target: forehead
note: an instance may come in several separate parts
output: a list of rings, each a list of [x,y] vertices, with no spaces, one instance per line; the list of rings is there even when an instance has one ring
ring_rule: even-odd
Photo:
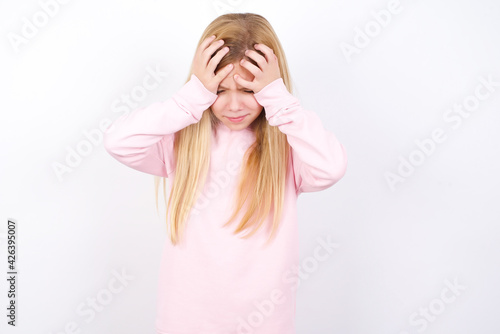
[[[234,87],[241,88],[245,88],[234,81],[234,75],[236,74],[240,75],[243,79],[249,81],[253,81],[254,77],[254,75],[249,71],[245,68],[241,66],[237,63],[233,63],[234,66],[232,71],[222,80],[219,86],[219,87],[224,88]],[[253,66],[255,65],[250,65]]]

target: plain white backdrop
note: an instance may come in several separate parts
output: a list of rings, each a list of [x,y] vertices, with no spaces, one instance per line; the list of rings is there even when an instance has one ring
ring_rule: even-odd
[[[130,169],[113,159],[103,148],[99,127],[124,113],[169,97],[185,83],[197,43],[205,27],[219,15],[229,11],[258,13],[269,19],[285,49],[296,95],[304,107],[315,111],[346,148],[349,164],[344,178],[328,190],[299,196],[300,251],[304,277],[298,290],[297,334],[335,334],[500,333],[498,314],[500,307],[500,210],[498,204],[500,196],[500,61],[500,2],[495,0],[305,1],[220,0],[180,1],[143,0],[71,1],[1,1],[0,5],[1,39],[0,258],[3,276],[7,277],[7,218],[18,220],[16,328],[7,325],[7,280],[0,279],[1,333],[154,333],[158,269],[166,228],[162,210],[157,214],[154,199],[153,176]],[[313,255],[319,239],[329,239],[339,245],[326,261],[315,261]],[[157,87],[149,90],[142,88],[144,78],[156,72]]]

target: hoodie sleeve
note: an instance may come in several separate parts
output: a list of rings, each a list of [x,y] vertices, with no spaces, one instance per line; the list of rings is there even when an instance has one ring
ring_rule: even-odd
[[[208,90],[193,73],[190,79],[180,90],[173,94],[171,98],[161,102],[156,102],[148,106],[135,110],[116,119],[104,132],[103,144],[107,152],[117,160],[127,166],[142,172],[159,176],[166,177],[175,169],[173,154],[173,140],[176,132],[200,120],[204,111],[216,101],[217,95]]]
[[[302,107],[298,99],[288,91],[281,77],[267,85],[260,92],[253,94],[258,103],[264,107],[267,120],[271,126],[276,126],[287,136],[287,140],[292,150],[292,161],[297,195],[303,192],[313,192],[323,190],[333,185],[343,177],[346,171],[347,163],[346,150],[333,133],[326,130],[317,114]]]

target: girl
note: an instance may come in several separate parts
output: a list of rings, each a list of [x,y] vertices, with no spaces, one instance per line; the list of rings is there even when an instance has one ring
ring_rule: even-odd
[[[319,191],[330,187],[344,176],[347,164],[345,149],[334,134],[325,129],[316,113],[303,108],[292,94],[286,58],[279,40],[269,22],[260,15],[248,13],[222,15],[209,24],[198,44],[187,81],[171,98],[119,117],[105,133],[104,145],[109,154],[122,163],[139,171],[155,175],[156,197],[157,204],[159,179],[163,178],[163,187],[169,190],[166,219],[169,236],[163,250],[158,289],[156,328],[157,334],[232,334],[236,333],[295,334],[295,294],[299,281],[297,273],[299,258],[296,199],[300,193]]]

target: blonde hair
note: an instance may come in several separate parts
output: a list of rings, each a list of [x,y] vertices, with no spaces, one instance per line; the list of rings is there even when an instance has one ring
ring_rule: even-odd
[[[264,108],[250,127],[255,135],[256,140],[246,151],[243,160],[242,169],[234,204],[236,208],[224,227],[233,221],[248,199],[248,209],[233,234],[248,230],[253,226],[253,231],[242,237],[247,238],[257,232],[270,212],[273,211],[272,229],[268,242],[277,231],[282,214],[285,185],[291,151],[285,134],[280,131],[277,126],[270,126],[265,117]],[[175,246],[182,237],[186,220],[199,194],[199,187],[205,184],[210,161],[211,135],[220,122],[209,107],[198,122],[190,125],[176,132],[174,136],[175,177],[171,180],[172,184],[166,214],[168,227],[168,216],[170,211],[170,240]],[[264,56],[262,52],[252,47],[257,43],[264,44],[271,48],[277,57],[281,76],[288,91],[292,93],[292,88],[285,55],[283,49],[275,32],[268,21],[260,15],[251,13],[230,13],[218,17],[208,25],[200,39],[197,48],[205,38],[214,35],[219,39],[224,39],[224,44],[216,52],[224,46],[229,46],[229,52],[223,57],[214,72],[216,72],[228,64],[238,62],[242,57],[258,66],[256,62],[243,54],[248,48]],[[158,210],[158,189],[161,177],[155,176],[155,188],[156,206]],[[163,178],[163,193],[165,198],[165,178]],[[192,67],[186,81],[191,79]]]

